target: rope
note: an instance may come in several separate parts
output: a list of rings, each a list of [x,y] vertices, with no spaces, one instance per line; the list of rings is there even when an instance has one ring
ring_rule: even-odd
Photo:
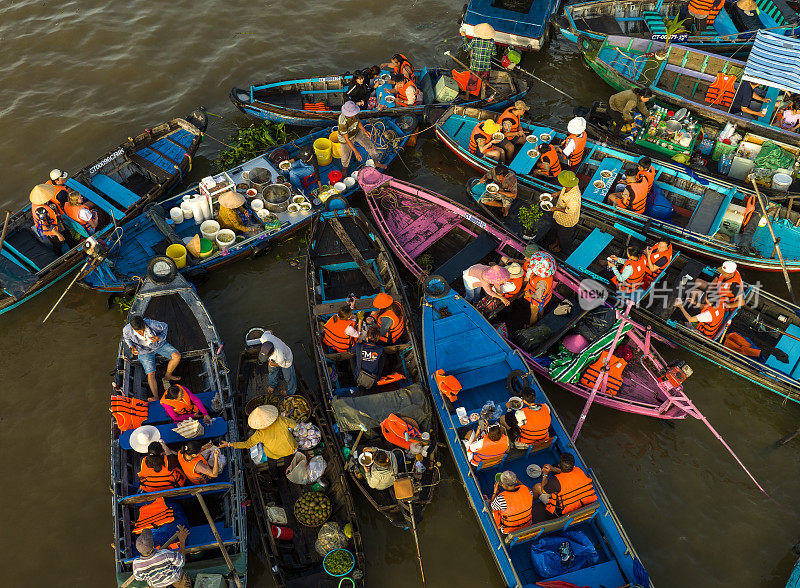
[[[230,149],[235,149],[234,147],[224,142],[209,134],[205,132],[200,134],[202,135],[200,136],[207,137],[208,137],[216,141],[221,144]]]

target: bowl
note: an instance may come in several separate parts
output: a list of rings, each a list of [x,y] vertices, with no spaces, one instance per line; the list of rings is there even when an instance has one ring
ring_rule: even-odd
[[[291,167],[291,162],[287,160],[285,160],[280,162],[278,166],[280,170],[284,171],[288,171]]]
[[[290,214],[296,214],[301,210],[300,205],[295,203],[292,203],[288,205],[287,209]]]
[[[294,203],[301,204],[306,200],[305,196],[301,195],[297,195],[293,196],[292,200]]]
[[[250,172],[247,170],[243,171],[242,170],[241,176],[243,181],[248,181],[249,179]]]
[[[497,132],[492,135],[492,139],[497,140],[501,140],[505,139],[505,135],[501,132]]]
[[[347,188],[346,184],[342,182],[336,182],[333,187],[336,191],[340,193],[346,190]]]
[[[612,172],[608,170],[602,170],[600,174],[602,178],[609,178],[612,176]]]
[[[539,197],[539,202],[552,201],[552,194],[548,193],[541,193]]]
[[[311,203],[307,201],[300,203],[301,210],[304,211],[309,211],[313,208],[312,207]]]
[[[254,198],[257,196],[258,192],[255,188],[249,188],[246,192],[246,196],[249,198]]]
[[[236,185],[237,192],[238,191],[244,193],[248,192],[247,191],[250,187],[248,183],[242,182]]]
[[[547,133],[544,133],[539,136],[542,141],[545,142],[549,142],[552,138],[552,136],[551,135]]]
[[[488,183],[486,187],[486,192],[493,194],[498,192],[500,188],[499,187],[496,183]]]
[[[527,155],[532,158],[534,158],[538,156],[539,155],[538,150],[534,149],[531,149],[527,151]]]
[[[257,212],[263,209],[264,209],[264,202],[260,199],[256,198],[251,201],[250,205],[253,210]]]
[[[598,189],[602,189],[605,187],[605,183],[601,180],[595,180],[593,183],[594,187]]]
[[[479,420],[480,418],[480,413],[476,412],[475,412],[471,414],[470,413],[469,418],[470,422],[475,422]]]
[[[467,425],[470,421],[469,422],[469,417],[465,415],[465,416],[460,417],[459,420],[460,424],[465,425]]]
[[[265,207],[272,212],[282,212],[286,210],[291,198],[291,190],[285,184],[270,184],[263,189],[262,196]]]
[[[391,95],[388,95],[384,97],[384,100],[385,102],[390,104],[395,102],[395,97]]]
[[[390,81],[391,77],[389,74],[382,74],[379,78],[385,81]]]
[[[344,183],[347,188],[351,188],[355,185],[356,181],[357,180],[352,177],[348,176],[349,177],[344,178]]]
[[[373,159],[369,159],[363,164],[366,166],[371,167],[375,167],[375,163]]]
[[[540,206],[541,210],[545,211],[549,211],[553,209],[553,205],[552,201],[548,200],[544,201],[540,202]]]
[[[256,212],[256,213],[258,217],[262,222],[266,222],[267,218],[272,214],[267,210],[265,209],[261,209],[257,211]]]
[[[358,175],[359,171],[358,169],[357,171],[353,172],[350,177],[351,177],[356,180],[357,180]]]
[[[529,135],[526,137],[526,141],[529,143],[535,143],[538,141],[538,137],[535,135]]]

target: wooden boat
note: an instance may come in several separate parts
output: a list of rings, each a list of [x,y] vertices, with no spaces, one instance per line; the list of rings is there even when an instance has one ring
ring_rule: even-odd
[[[623,4],[609,0],[593,0],[566,5],[562,21],[564,28],[575,34],[591,33],[624,36],[645,40],[666,40],[665,20],[672,20],[677,16],[679,20],[684,18],[686,3],[680,0],[634,0]],[[690,31],[676,36],[673,40],[685,46],[724,55],[735,54],[744,57],[750,49],[758,29],[769,29],[777,34],[790,36],[798,21],[798,14],[782,0],[757,0],[759,11],[752,23],[746,23],[737,18],[732,4],[726,4],[706,30],[698,34]],[[692,18],[688,17],[684,27],[691,29]]]
[[[777,100],[785,93],[775,85],[768,85],[766,96],[771,100],[764,115],[754,121],[740,115],[729,114],[729,107],[709,104],[705,100],[708,89],[719,73],[736,76],[736,88],[753,59],[747,61],[719,56],[697,49],[671,44],[667,48],[663,42],[612,35],[604,36],[585,34],[579,39],[571,34],[588,65],[605,81],[617,91],[638,87],[649,87],[659,99],[678,108],[686,108],[721,126],[731,121],[740,133],[750,133],[763,136],[771,140],[796,145],[800,135],[775,124]],[[769,40],[763,52],[764,58],[769,61],[782,59],[778,49],[786,38],[760,31],[759,36]],[[660,61],[654,54],[666,50],[666,58]],[[768,45],[777,45],[774,50]]]
[[[584,157],[577,171],[582,193],[582,207],[610,219],[624,219],[640,233],[653,238],[664,238],[672,242],[676,249],[719,260],[733,260],[742,267],[768,271],[781,271],[780,261],[773,256],[775,247],[767,226],[757,226],[751,245],[758,254],[737,247],[734,240],[740,231],[744,199],[752,192],[691,170],[677,163],[655,162],[657,186],[668,203],[665,214],[654,214],[650,205],[643,216],[617,208],[605,202],[606,195],[612,191],[625,164],[632,165],[640,159],[637,155],[593,141],[587,141]],[[496,116],[491,112],[455,107],[445,112],[436,123],[436,134],[462,161],[483,172],[495,165],[495,161],[476,156],[468,150],[470,132],[478,122]],[[766,203],[776,234],[779,238],[788,271],[800,271],[800,227],[796,227],[800,214],[776,202]],[[515,156],[509,167],[516,172],[519,182],[538,191],[555,192],[561,187],[551,179],[541,179],[530,172],[539,156],[536,152],[523,148]],[[542,135],[562,140],[567,134],[551,128],[523,122],[523,127],[529,135],[532,148]]]
[[[795,564],[793,568],[790,576],[786,584],[785,588],[800,588],[800,558]],[[793,549],[793,553],[796,555],[800,555],[800,544],[796,544]]]
[[[249,491],[249,495],[260,538],[260,550],[266,557],[276,585],[280,588],[301,588],[340,582],[330,577],[323,568],[323,558],[315,548],[320,528],[302,525],[294,516],[294,504],[301,494],[311,490],[311,486],[299,486],[289,481],[284,473],[289,460],[272,460],[256,465],[251,458],[244,457],[244,471]],[[338,523],[340,530],[349,525],[350,540],[346,548],[355,556],[355,568],[347,576],[354,580],[354,586],[364,587],[365,563],[361,535],[340,452],[336,448],[322,405],[312,394],[303,379],[299,378],[298,395],[304,399],[310,408],[310,414],[305,421],[314,424],[321,433],[321,441],[318,446],[327,465],[324,476],[328,485],[324,492],[331,501],[332,509],[329,521]],[[257,363],[259,347],[250,346],[240,353],[237,379],[239,423],[243,431],[247,429],[247,416],[252,409],[264,403],[279,402],[277,397],[273,401],[267,393],[267,367]],[[290,528],[293,532],[292,540],[275,538],[272,529],[273,525],[267,514],[270,506],[284,508],[288,522],[281,526]],[[250,330],[247,338],[253,341],[261,335]]]
[[[426,505],[432,500],[439,475],[436,458],[438,431],[420,355],[410,309],[404,293],[401,280],[388,250],[375,230],[359,210],[351,208],[339,211],[324,212],[315,219],[310,241],[307,265],[307,298],[316,365],[324,401],[339,450],[352,449],[354,437],[365,427],[360,447],[370,446],[393,452],[398,462],[399,478],[411,480],[414,495],[408,500],[397,500],[392,487],[377,491],[367,485],[359,467],[353,463],[347,468],[351,479],[375,509],[397,526],[406,527],[415,525],[421,518]],[[340,309],[353,294],[355,310],[371,310],[374,297],[380,292],[386,292],[401,304],[406,320],[402,342],[387,347],[384,375],[396,373],[403,379],[381,386],[368,393],[356,386],[350,361],[352,353],[329,353],[322,343],[323,323]],[[391,414],[415,420],[421,432],[430,432],[431,445],[423,464],[426,469],[421,476],[412,472],[413,461],[409,462],[403,450],[388,442],[381,433],[380,423]]]
[[[240,450],[221,449],[227,463],[218,477],[207,484],[186,486],[157,492],[140,492],[138,473],[143,455],[132,450],[130,440],[133,428],[122,432],[112,417],[111,434],[111,478],[116,576],[119,586],[131,575],[131,563],[139,554],[135,547],[134,527],[137,521],[139,508],[161,498],[173,509],[175,522],[154,531],[156,545],[166,542],[179,523],[191,530],[186,543],[187,559],[185,569],[192,579],[199,573],[231,575],[225,558],[230,559],[243,586],[247,582],[247,526],[244,506],[245,492]],[[219,440],[235,441],[240,439],[230,383],[219,336],[212,320],[193,288],[177,271],[170,258],[156,258],[131,307],[130,313],[168,323],[168,341],[182,353],[182,360],[174,374],[180,376],[180,383],[198,396],[213,418],[212,424],[204,425],[203,435],[194,438],[203,442]],[[131,356],[123,340],[120,344],[114,379],[115,395],[146,400],[150,394],[140,361]],[[160,402],[148,402],[147,418],[143,423],[157,428],[163,441],[176,451],[185,439],[172,429],[176,427]],[[227,555],[223,554],[216,539],[213,526],[219,535]],[[164,364],[157,366],[157,374],[163,375]],[[213,514],[213,520],[204,513],[206,509]]]
[[[124,238],[113,247],[110,256],[83,280],[83,284],[90,288],[108,292],[121,292],[135,287],[152,257],[166,254],[166,248],[172,244],[182,244],[200,232],[200,227],[192,218],[178,224],[167,222],[170,209],[180,205],[185,196],[198,193],[198,184],[152,208],[123,226]],[[205,279],[209,272],[239,260],[256,257],[264,253],[272,243],[290,236],[308,227],[313,217],[323,208],[342,199],[338,197],[323,203],[317,199],[318,186],[314,183],[304,187],[298,184],[291,186],[292,197],[305,196],[312,209],[289,212],[285,206],[271,210],[276,218],[264,224],[264,231],[245,236],[224,253],[217,246],[209,257],[198,257],[187,252],[187,263],[180,271],[193,281]],[[269,173],[273,181],[278,182],[283,171],[278,168],[284,152],[296,160],[299,150],[312,146],[314,140],[322,137],[327,138],[333,129],[326,126],[290,143],[276,147],[240,165],[214,176],[219,185],[229,185],[244,195],[250,186],[243,178],[254,169],[259,168]],[[370,133],[381,154],[381,162],[390,164],[408,140],[406,135],[391,118],[365,120],[365,127]],[[320,167],[321,182],[326,186],[328,174],[335,172],[342,173],[340,160],[332,157],[331,164]],[[364,164],[351,157],[350,170],[360,169]],[[340,195],[345,197],[351,195],[356,189],[355,183]],[[367,162],[368,156],[361,146],[356,147],[364,156],[361,162]],[[224,190],[215,188],[213,200]],[[256,216],[248,204],[251,217]],[[260,193],[257,197],[263,201],[264,197]]]
[[[551,36],[551,26],[548,19],[559,10],[559,0],[526,0],[521,2],[514,0],[469,0],[464,7],[460,21],[460,31],[470,38],[474,37],[474,26],[485,22],[492,26],[495,32],[494,41],[499,44],[513,47],[520,50],[539,51]]]
[[[436,387],[433,375],[438,369],[456,377],[462,386],[455,402],[445,401],[441,393],[434,393],[434,400],[448,443],[470,503],[480,523],[487,545],[501,573],[504,587],[537,586],[539,582],[563,582],[563,586],[653,586],[598,480],[581,456],[557,415],[553,406],[533,377],[526,378],[526,383],[534,389],[537,403],[546,404],[550,409],[552,420],[548,440],[524,449],[510,449],[496,464],[475,468],[468,459],[462,441],[475,427],[463,424],[455,410],[465,410],[467,414],[477,414],[488,400],[503,409],[516,390],[508,383],[526,375],[529,368],[476,309],[441,282],[429,284],[422,309],[426,373],[431,375],[430,386]],[[563,451],[574,455],[576,465],[592,478],[597,499],[564,516],[544,521],[535,519],[530,525],[507,534],[501,533],[495,524],[487,497],[492,497],[497,475],[503,471],[513,471],[522,483],[529,487],[539,480],[528,475],[528,468],[532,463],[540,466],[557,463]],[[564,531],[580,531],[589,538],[597,556],[593,563],[552,570],[551,576],[544,576],[532,561],[532,547],[543,548],[542,542],[550,537],[558,537],[554,549],[565,539]]]
[[[335,123],[338,119],[341,107],[345,101],[345,94],[352,76],[348,74],[302,79],[291,79],[252,85],[245,89],[234,87],[230,93],[230,100],[245,114],[256,118],[302,126],[317,126]],[[492,70],[489,82],[498,91],[481,98],[462,91],[454,103],[471,105],[501,111],[525,96],[528,90],[527,82],[511,75],[506,71]],[[389,108],[382,110],[375,108],[362,110],[359,116],[362,120],[367,118],[389,116],[419,118],[432,106],[444,104],[435,101],[435,86],[441,76],[450,74],[450,70],[443,68],[422,68],[417,72],[418,86],[423,96],[423,103],[414,106]]]
[[[119,239],[117,226],[140,214],[147,204],[157,201],[174,188],[191,166],[191,160],[200,144],[202,132],[206,129],[206,114],[197,110],[185,119],[178,118],[155,126],[115,147],[77,172],[71,174],[65,186],[76,191],[97,207],[100,224],[93,238]],[[62,220],[78,244],[57,256],[47,238],[40,238],[34,227],[30,203],[10,217],[0,248],[0,314],[7,312],[44,290],[73,270],[90,262],[95,264],[103,257],[99,249],[93,250],[98,256],[87,259],[85,245],[88,234],[68,216],[62,214]]]

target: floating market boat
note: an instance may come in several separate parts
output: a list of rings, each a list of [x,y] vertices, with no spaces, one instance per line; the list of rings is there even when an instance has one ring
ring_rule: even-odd
[[[735,242],[741,230],[745,199],[753,192],[696,172],[678,163],[655,162],[656,184],[660,191],[659,197],[654,190],[644,216],[606,204],[606,196],[612,192],[626,164],[634,165],[640,156],[593,141],[587,141],[582,162],[577,170],[582,197],[582,207],[611,219],[624,219],[640,233],[653,238],[664,238],[672,242],[676,249],[720,260],[733,260],[742,267],[768,271],[781,271],[781,262],[774,256],[775,245],[765,224],[759,223],[752,239],[752,246],[758,254],[738,248]],[[456,107],[447,110],[436,122],[436,134],[460,159],[478,170],[485,171],[495,165],[496,161],[474,155],[468,148],[471,131],[480,121],[497,116],[492,112]],[[509,165],[522,184],[540,191],[555,192],[561,188],[553,178],[544,179],[531,173],[538,158],[535,148],[540,141],[564,140],[566,133],[523,121],[522,127],[528,134],[529,148],[522,147]],[[800,216],[792,207],[765,200],[776,236],[780,238],[780,245],[788,271],[800,271],[800,227],[795,227]]]
[[[146,402],[150,392],[141,363],[130,352],[122,340],[116,364],[112,408],[115,412],[111,427],[111,478],[116,576],[119,586],[131,575],[131,564],[139,555],[135,545],[137,533],[147,527],[152,527],[155,545],[170,545],[179,524],[190,530],[186,544],[186,564],[184,568],[192,579],[201,574],[232,576],[228,561],[232,564],[242,586],[246,584],[247,562],[247,526],[244,502],[246,497],[240,450],[221,448],[226,464],[218,477],[204,484],[190,485],[158,491],[142,492],[138,475],[144,454],[134,450],[143,437],[150,441],[162,440],[175,451],[187,440],[175,430],[176,426],[159,401]],[[200,435],[192,438],[203,443],[221,440],[236,441],[240,438],[221,342],[213,322],[194,289],[177,271],[170,258],[156,258],[129,310],[133,314],[167,323],[169,342],[181,352],[182,359],[174,374],[180,377],[179,383],[194,393],[213,418],[210,424],[203,424]],[[164,365],[157,365],[157,375],[163,376]],[[161,517],[164,524],[155,523],[157,511]]]
[[[349,209],[321,213],[315,220],[310,240],[307,265],[307,296],[315,359],[324,402],[334,431],[335,445],[351,459],[347,467],[351,479],[375,509],[396,525],[403,527],[415,526],[421,519],[425,507],[432,499],[440,477],[436,458],[438,431],[420,355],[410,308],[405,296],[401,279],[388,250],[375,230],[359,210]],[[405,320],[405,328],[398,342],[384,347],[386,357],[381,380],[368,392],[356,384],[351,352],[334,352],[322,344],[323,324],[352,299],[355,311],[374,310],[373,301],[378,293],[388,294],[401,306]],[[356,445],[362,449],[368,446],[388,451],[397,462],[398,474],[395,486],[378,491],[367,484],[360,465],[354,462]],[[420,463],[408,455],[395,436],[393,444],[382,432],[395,430],[392,425],[399,418],[420,433],[430,433],[430,442]]]
[[[298,485],[288,480],[285,473],[289,458],[256,464],[252,459],[245,458],[245,476],[260,538],[261,552],[266,556],[276,585],[280,588],[301,588],[335,582],[324,567],[324,556],[337,549],[343,558],[350,558],[353,564],[350,572],[339,571],[339,576],[353,579],[355,587],[364,587],[365,558],[359,527],[341,454],[336,447],[321,403],[312,395],[303,379],[299,378],[297,395],[281,398],[267,392],[267,368],[257,362],[260,345],[258,340],[264,329],[251,329],[246,336],[248,347],[240,354],[237,379],[239,423],[243,430],[247,429],[247,417],[254,408],[263,404],[273,404],[299,422],[313,425],[320,436],[315,445],[312,441],[300,449],[309,456],[321,454],[326,466],[318,491],[311,485]],[[299,520],[295,507],[301,497],[309,494],[313,496],[323,495],[330,504],[330,512],[324,525],[307,525]],[[330,555],[327,563],[336,556]]]
[[[474,37],[474,30],[477,25],[487,23],[495,30],[494,39],[496,43],[513,47],[522,50],[536,51],[541,49],[551,36],[551,25],[548,19],[559,10],[559,0],[469,0],[464,7],[460,21],[460,31],[469,38]]]
[[[98,214],[98,228],[92,237],[118,241],[121,237],[117,226],[142,213],[145,206],[160,199],[177,185],[191,166],[191,161],[201,141],[201,135],[206,127],[206,114],[197,110],[185,119],[178,118],[155,126],[116,147],[69,177],[66,187],[79,193],[85,200],[95,206]],[[31,204],[27,205],[11,216],[0,240],[0,314],[15,308],[79,267],[88,269],[103,259],[103,252],[94,246],[95,239],[87,241],[88,233],[67,215],[59,215],[71,240],[76,244],[61,254],[56,254],[49,240],[38,233],[32,217]]]
[[[787,64],[795,63],[800,56],[800,41],[765,31],[759,31],[752,51],[747,61],[723,57],[700,50],[673,44],[666,46],[663,42],[612,35],[608,36],[585,34],[579,39],[572,35],[589,66],[602,78],[617,91],[638,87],[649,87],[659,99],[679,108],[686,108],[722,126],[729,122],[735,125],[739,133],[753,133],[773,140],[796,145],[800,136],[797,132],[782,128],[777,117],[787,93],[800,92],[800,79]],[[729,113],[731,101],[743,80],[766,85],[765,97],[770,100],[763,115],[753,121],[746,116]],[[724,75],[731,83],[731,93],[719,92],[720,103],[713,103],[708,88]]]
[[[244,114],[276,122],[304,126],[317,126],[335,123],[338,119],[352,75],[348,74],[302,79],[292,79],[252,85],[246,89],[234,87],[230,93],[230,99]],[[420,117],[433,105],[454,104],[466,104],[501,111],[524,97],[528,89],[527,83],[505,71],[493,70],[488,81],[494,90],[486,88],[484,96],[477,96],[463,91],[438,94],[439,98],[447,98],[442,102],[437,99],[437,86],[444,77],[452,83],[451,70],[443,68],[423,68],[416,72],[418,88],[422,96],[422,103],[407,107],[396,107],[381,93],[381,103],[384,108],[373,107],[362,109],[358,117],[362,120],[375,117]],[[403,131],[410,132],[414,129],[410,125]],[[383,71],[383,77],[388,80],[388,73]]]
[[[501,337],[476,309],[441,282],[432,282],[427,287],[422,309],[426,373],[430,374],[430,386],[436,388],[435,373],[439,370],[456,377],[462,387],[455,401],[446,401],[441,393],[434,393],[434,402],[459,474],[474,512],[478,518],[488,547],[502,574],[504,587],[555,586],[653,586],[597,478],[582,458],[548,399],[534,378],[526,376],[528,369],[522,359]],[[529,487],[539,480],[542,465],[557,464],[563,452],[573,455],[576,465],[592,479],[595,501],[581,501],[578,508],[548,520],[533,519],[530,524],[508,533],[501,533],[494,521],[489,499],[497,487],[496,481],[502,471],[512,471],[522,483]],[[470,463],[462,441],[474,428],[470,416],[475,415],[490,401],[504,414],[506,402],[519,391],[512,383],[524,378],[535,393],[535,402],[549,406],[552,421],[548,439],[523,449],[512,448],[495,463],[477,468]],[[583,545],[585,558],[575,554],[575,544]]]
[[[685,29],[691,29],[692,18],[685,14],[686,1],[678,0],[637,0],[621,3],[610,0],[593,0],[566,5],[564,10],[563,27],[576,35],[591,33],[631,37],[647,41],[653,40],[664,41],[667,34],[666,21],[685,19]],[[767,29],[781,36],[791,36],[798,23],[798,14],[782,0],[757,0],[758,9],[755,16],[742,18],[737,12],[735,3],[726,3],[714,18],[710,18],[706,30],[696,34],[690,30],[672,36],[671,40],[688,47],[725,55],[735,54],[744,57],[753,45],[753,39],[759,29]]]
[[[145,213],[122,226],[124,238],[112,247],[109,257],[84,279],[84,286],[107,292],[122,292],[136,287],[152,256],[166,255],[168,247],[175,245],[186,255],[185,265],[179,270],[193,281],[204,279],[208,273],[233,262],[262,255],[271,244],[309,226],[312,218],[322,209],[341,198],[327,199],[325,194],[334,192],[327,188],[322,195],[326,202],[322,202],[316,182],[300,178],[292,185],[280,164],[289,159],[297,159],[299,150],[311,147],[316,139],[328,137],[336,128],[317,129],[304,137],[272,149],[234,168],[213,176],[214,187],[208,190],[202,182],[160,204],[153,206]],[[229,190],[234,190],[247,197],[245,206],[254,226],[263,225],[263,230],[249,234],[237,236],[233,245],[224,250],[210,240],[194,253],[180,249],[196,235],[201,234],[203,219],[212,221],[218,209],[218,196]],[[381,154],[380,162],[389,164],[408,140],[392,119],[369,119],[364,124]],[[330,164],[319,167],[323,187],[341,180],[341,196],[348,196],[357,189],[355,180],[342,170],[340,158],[331,157]],[[213,208],[208,207],[209,217],[198,214],[195,220],[190,206],[193,196],[210,196]],[[361,163],[351,157],[350,169],[359,169],[369,160],[366,152],[358,145],[359,152],[364,156]],[[257,216],[256,208],[264,207],[270,214],[263,219]],[[180,212],[182,204],[185,209],[184,220],[171,214],[175,209]]]

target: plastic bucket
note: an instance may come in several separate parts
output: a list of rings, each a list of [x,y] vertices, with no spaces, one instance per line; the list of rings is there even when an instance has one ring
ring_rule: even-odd
[[[191,205],[189,201],[185,200],[185,201],[181,202],[180,206],[184,219],[188,220],[193,218],[193,210]]]
[[[167,256],[171,258],[175,263],[178,269],[182,268],[186,266],[187,251],[184,245],[177,244],[173,244],[166,247],[166,252]]]
[[[341,181],[343,176],[341,171],[337,170],[333,170],[327,174],[328,184],[331,185]]]
[[[216,234],[216,242],[220,250],[223,252],[227,251],[230,247],[234,245],[236,241],[236,235],[233,230],[227,229],[220,229]]]
[[[326,138],[319,138],[314,141],[313,145],[319,166],[325,166],[330,164],[332,159],[332,144],[330,140]]]
[[[220,230],[220,226],[218,222],[213,220],[207,220],[203,221],[200,227],[202,237],[209,240],[213,243],[215,240],[217,235]]]
[[[789,188],[792,182],[792,178],[790,175],[782,173],[775,173],[772,179],[772,188],[779,191],[788,191]]]
[[[213,241],[206,238],[201,238],[200,242],[201,246],[200,253],[200,258],[206,258],[212,255],[214,249],[214,245]]]
[[[341,577],[345,576],[350,573],[353,569],[355,565],[355,558],[351,551],[341,548],[339,549],[335,549],[331,551],[327,554],[323,560],[323,568],[328,575],[335,577]],[[328,569],[328,565],[329,559],[332,555],[339,552],[345,552],[351,557],[352,564],[348,570],[342,573],[333,573]]]
[[[329,136],[329,140],[332,146],[332,155],[334,158],[341,159],[341,146],[338,139],[338,131],[334,130]]]
[[[175,225],[182,223],[184,219],[184,215],[183,210],[179,207],[174,207],[170,209],[170,217]]]

